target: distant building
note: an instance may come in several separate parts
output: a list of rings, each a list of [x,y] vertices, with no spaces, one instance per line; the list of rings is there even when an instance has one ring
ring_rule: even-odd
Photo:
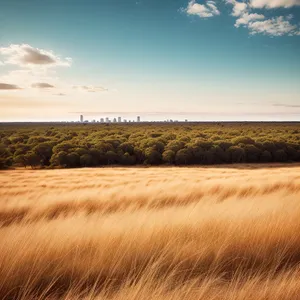
[[[102,123],[104,123],[104,118],[101,118],[100,121]]]
[[[115,119],[114,117],[113,122],[116,123],[117,121],[116,117]]]
[[[140,122],[141,121],[141,117],[139,116],[137,116],[137,122]]]
[[[118,117],[118,122],[121,123],[122,122],[122,118],[120,117]]]
[[[125,119],[122,121],[125,123],[127,123],[127,120]]]
[[[92,123],[96,123],[96,120],[94,119],[93,118]]]
[[[186,120],[185,118],[185,122],[188,122],[187,118]]]
[[[84,121],[84,116],[82,115],[80,115],[80,122],[83,123]]]
[[[108,123],[110,122],[110,119],[107,117],[106,116],[105,122]]]

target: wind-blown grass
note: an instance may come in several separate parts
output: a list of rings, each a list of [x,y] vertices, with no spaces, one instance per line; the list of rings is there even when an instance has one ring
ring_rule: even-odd
[[[300,299],[299,267],[300,257],[300,166],[286,168],[241,169],[225,168],[162,168],[140,169],[131,168],[30,171],[26,170],[5,171],[0,173],[0,299]]]

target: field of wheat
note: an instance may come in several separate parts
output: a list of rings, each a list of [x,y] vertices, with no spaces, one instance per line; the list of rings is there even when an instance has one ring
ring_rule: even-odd
[[[53,170],[13,170],[0,172],[0,299],[169,299],[300,299],[300,166],[291,166],[220,168],[124,168]]]

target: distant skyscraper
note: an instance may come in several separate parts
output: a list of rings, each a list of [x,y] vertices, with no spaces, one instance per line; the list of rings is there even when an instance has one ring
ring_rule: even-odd
[[[137,122],[140,122],[141,120],[140,116],[137,116]]]
[[[118,117],[118,122],[121,123],[122,119],[121,117]]]
[[[104,123],[104,118],[101,118],[100,121],[102,123]]]
[[[116,123],[117,121],[116,117],[115,119],[114,117],[113,122]]]
[[[83,115],[80,115],[80,122],[83,123],[84,122],[84,118]]]
[[[106,117],[105,121],[106,119],[106,123],[110,123],[108,122],[110,121],[108,117]]]

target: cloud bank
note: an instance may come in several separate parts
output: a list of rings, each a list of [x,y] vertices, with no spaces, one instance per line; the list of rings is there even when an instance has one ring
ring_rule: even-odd
[[[101,86],[96,86],[83,84],[74,86],[65,82],[58,77],[56,71],[56,67],[70,67],[72,63],[72,59],[67,57],[66,58],[62,58],[51,50],[40,49],[27,44],[12,44],[8,46],[0,48],[0,64],[14,66],[15,70],[11,70],[6,74],[0,76],[0,86],[0,90],[18,90],[21,84],[23,93],[27,95],[36,95],[36,92],[44,90],[45,92],[50,90],[55,91],[52,95],[59,96],[64,96],[74,90],[91,93],[104,92],[108,90]]]
[[[247,25],[252,22],[258,20],[266,19],[265,18],[265,16],[261,14],[254,13],[250,14],[248,13],[244,13],[236,20],[235,27],[237,27],[237,28],[242,25]]]
[[[287,35],[291,36],[300,35],[300,26],[290,23],[293,17],[292,15],[282,16],[277,16],[270,18],[266,18],[266,16],[259,11],[259,13],[254,9],[264,9],[287,8],[294,6],[300,6],[300,0],[250,0],[246,2],[234,0],[224,0],[226,4],[232,5],[232,10],[231,15],[237,18],[234,26],[238,28],[241,26],[247,28],[251,35],[260,34],[272,36],[280,36]],[[188,4],[187,8],[181,10],[190,15],[195,15],[204,18],[212,17],[220,14],[215,1],[207,1],[202,4],[196,2],[196,0],[191,0]]]
[[[49,88],[54,88],[54,86],[48,83],[35,83],[31,85],[33,88],[38,88],[42,89]]]
[[[267,8],[269,9],[282,7],[284,8],[288,8],[294,6],[300,6],[300,0],[251,0],[250,2],[250,6],[254,8]]]
[[[74,89],[77,89],[83,91],[96,93],[94,92],[104,92],[109,90],[105,88],[100,86],[84,85],[75,86],[77,85],[73,86]]]
[[[218,15],[220,15],[220,12],[217,7],[215,1],[207,1],[206,4],[200,4],[195,1],[196,0],[191,0],[188,5],[188,6],[185,10],[188,15],[196,15],[202,18],[206,18],[211,17]]]
[[[31,67],[40,66],[47,67],[62,66],[67,67],[71,66],[72,62],[72,58],[62,58],[54,53],[51,49],[50,51],[33,47],[27,44],[13,44],[7,47],[0,47],[0,54],[6,58],[3,63],[8,64],[17,65],[21,67]]]
[[[18,85],[4,83],[0,83],[0,90],[17,90],[21,88],[17,86]]]
[[[255,34],[260,33],[267,35],[275,36],[292,35],[298,35],[297,29],[297,25],[292,25],[288,19],[282,16],[278,17],[262,21],[249,22],[248,27],[249,29],[251,34]]]

